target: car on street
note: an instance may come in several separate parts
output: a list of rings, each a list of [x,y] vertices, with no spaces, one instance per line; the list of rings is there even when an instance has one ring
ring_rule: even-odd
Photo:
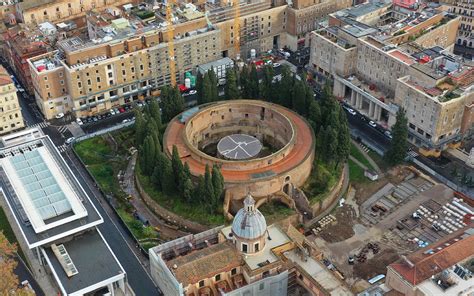
[[[276,68],[281,66],[281,64],[279,63],[273,63],[273,68]]]
[[[121,107],[120,109],[119,107],[119,112],[122,113],[126,112],[125,111],[125,109]]]
[[[82,120],[80,119],[82,118],[78,118],[77,117],[76,122],[78,125],[83,125],[84,124]]]
[[[21,93],[24,93],[25,91],[26,90],[20,87],[16,89]]]
[[[193,95],[197,93],[197,90],[190,90],[189,93],[191,95]]]
[[[392,139],[393,138],[391,132],[387,130],[387,131],[384,132],[384,134],[387,138]]]
[[[109,113],[112,115],[115,115],[116,114],[114,109],[110,109]]]
[[[130,119],[125,119],[121,122],[124,123],[130,122]]]
[[[346,111],[352,115],[356,115],[357,114],[356,111],[351,108],[348,107],[344,105],[343,107]]]
[[[370,120],[372,121],[368,121],[370,122],[368,123],[371,127],[376,128],[377,126],[377,125],[374,121]]]
[[[75,140],[75,138],[73,137],[69,137],[71,138],[66,139],[65,144],[69,145],[73,143]]]
[[[114,109],[115,114],[119,114],[120,113],[118,108],[114,108],[113,111]]]
[[[65,116],[64,113],[58,113],[55,117],[56,119],[60,119],[64,117]]]
[[[99,119],[95,116],[92,117],[93,122],[97,122],[98,120]]]

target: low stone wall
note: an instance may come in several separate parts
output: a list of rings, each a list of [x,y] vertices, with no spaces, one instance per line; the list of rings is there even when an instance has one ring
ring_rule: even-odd
[[[182,227],[191,232],[196,233],[202,232],[211,228],[201,224],[185,219],[161,206],[154,200],[144,191],[140,182],[137,176],[135,174],[135,182],[137,190],[140,196],[145,203],[150,209],[155,214],[159,216],[163,219],[168,222]]]

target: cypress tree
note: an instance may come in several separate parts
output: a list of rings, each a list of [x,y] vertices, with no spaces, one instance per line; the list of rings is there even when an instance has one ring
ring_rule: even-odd
[[[298,113],[303,115],[306,111],[306,95],[304,86],[303,82],[295,78],[294,77],[294,82],[292,90],[292,109]]]
[[[274,71],[272,66],[265,66],[263,72],[264,73],[263,77],[262,82],[260,85],[260,95],[261,99],[272,102],[274,101],[274,97],[273,86],[272,82],[274,75]]]
[[[150,107],[149,108],[150,118],[151,116],[154,120],[156,124],[158,131],[160,132],[162,128],[162,122],[160,108],[158,103],[154,98],[149,105],[146,105]]]
[[[156,151],[156,145],[154,142],[153,136],[149,135],[145,138],[143,146],[143,151],[144,157],[145,155],[143,166],[144,164],[144,171],[145,175],[150,176],[153,174],[154,167],[155,163]]]
[[[252,64],[250,72],[249,81],[248,86],[249,84],[249,92],[250,98],[254,99],[258,99],[260,97],[259,92],[259,80],[257,70],[255,64]]]
[[[291,108],[292,102],[292,93],[291,95],[293,84],[293,78],[290,70],[287,66],[283,66],[282,73],[282,77],[280,82],[278,85],[278,103],[288,108]]]
[[[321,112],[320,108],[319,103],[314,100],[312,100],[309,105],[308,112],[308,120],[314,131],[315,135],[318,135],[321,125]]]
[[[140,147],[143,143],[144,139],[146,135],[146,123],[140,110],[136,109],[134,111],[135,117],[135,121],[134,125],[135,131],[135,143],[136,147]]]
[[[247,65],[244,65],[240,73],[240,84],[241,88],[242,98],[247,99],[251,98],[251,94],[250,87],[249,83],[250,83],[249,71]]]
[[[405,112],[401,107],[396,116],[396,122],[392,128],[392,142],[390,147],[385,156],[389,163],[393,165],[400,164],[405,159],[408,146],[407,138],[408,136],[408,121],[406,117]]]
[[[339,105],[339,127],[337,133],[338,138],[337,140],[338,144],[337,149],[337,155],[336,168],[340,163],[344,163],[348,159],[350,152],[350,134],[346,115]]]
[[[174,145],[173,144],[172,153],[172,157],[171,162],[172,166],[172,170],[174,178],[175,185],[178,189],[182,185],[183,179],[184,168],[182,163],[176,146]]]
[[[218,166],[217,165],[213,165],[212,172],[212,181],[214,192],[214,201],[215,205],[218,205],[224,191],[224,179]]]
[[[212,102],[213,98],[212,91],[213,93],[213,89],[211,83],[212,83],[210,78],[209,76],[209,72],[208,72],[204,75],[202,89],[201,102],[198,104],[202,104]]]
[[[197,100],[198,104],[202,104],[202,100],[203,82],[203,76],[199,70],[196,76],[196,83],[195,88],[197,92]]]
[[[206,164],[204,179],[205,185],[204,189],[205,197],[207,200],[208,205],[209,204],[211,212],[215,203],[214,202],[215,198],[215,194],[213,186],[212,178],[210,169],[208,165]]]
[[[240,96],[240,92],[238,88],[237,82],[236,71],[233,69],[229,69],[227,72],[226,78],[225,93],[225,97],[227,100],[231,100],[238,99]]]
[[[213,69],[212,67],[207,73],[209,77],[210,83],[210,87],[211,91],[209,99],[210,99],[210,102],[218,101],[219,100],[218,91],[218,82],[216,74]]]

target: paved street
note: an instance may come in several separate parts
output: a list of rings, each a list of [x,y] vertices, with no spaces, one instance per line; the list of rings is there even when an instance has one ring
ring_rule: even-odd
[[[146,261],[144,256],[140,252],[133,241],[115,215],[103,196],[98,190],[95,184],[73,153],[68,150],[63,154],[72,171],[87,193],[103,218],[105,222],[98,227],[125,270],[127,273],[129,284],[137,295],[156,295],[161,293],[154,284],[148,273],[149,269],[148,264],[144,265],[139,261]],[[142,260],[138,260],[140,256]]]

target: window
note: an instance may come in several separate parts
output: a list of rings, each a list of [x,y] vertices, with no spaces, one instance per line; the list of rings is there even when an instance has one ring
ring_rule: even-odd
[[[108,70],[111,70],[112,67],[111,64],[108,64],[107,67]]]
[[[237,270],[238,269],[234,268],[231,270],[231,274],[232,276],[237,274]]]
[[[218,273],[215,277],[215,281],[220,281],[221,279],[221,275],[219,274]]]
[[[259,290],[264,290],[265,286],[264,287],[265,283],[260,283],[259,288]]]
[[[246,243],[242,243],[242,251],[243,253],[247,253],[248,251],[248,245]]]
[[[257,252],[259,251],[259,243],[255,243],[254,247],[254,251]]]
[[[204,287],[204,280],[201,280],[199,283],[199,287],[202,288],[200,287]]]

